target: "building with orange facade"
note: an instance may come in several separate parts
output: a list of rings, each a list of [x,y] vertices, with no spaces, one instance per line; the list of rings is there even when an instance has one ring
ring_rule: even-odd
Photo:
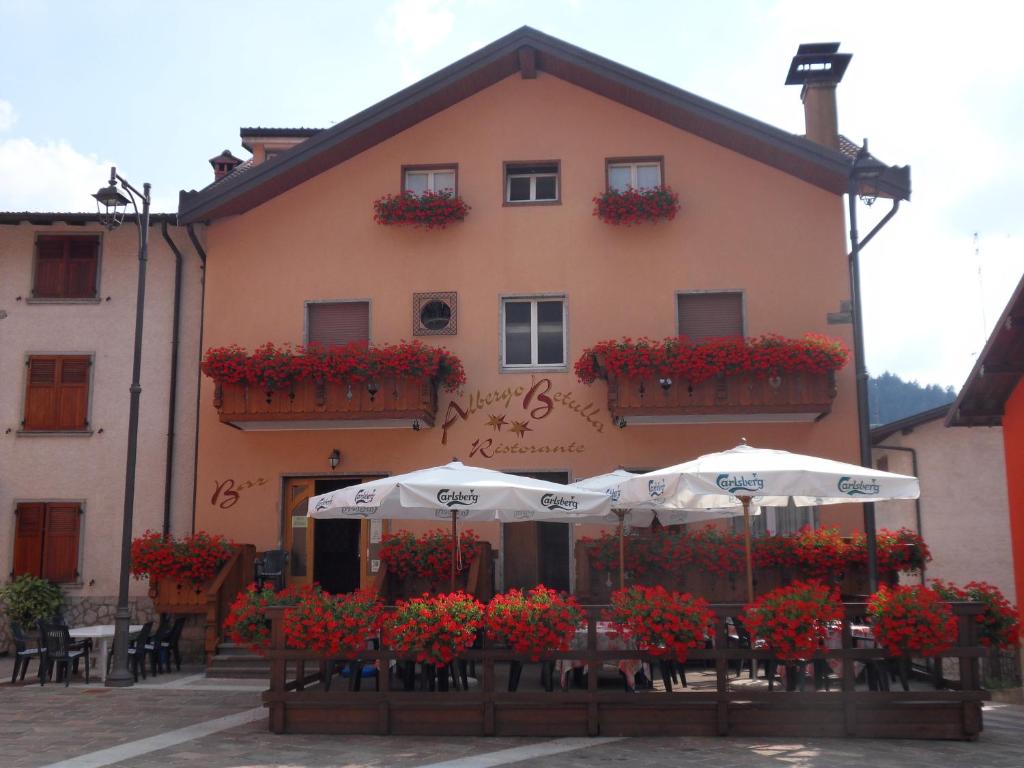
[[[306,499],[331,488],[452,460],[568,482],[621,467],[647,470],[736,445],[744,437],[751,443],[857,462],[858,434],[853,365],[830,374],[716,376],[697,383],[664,376],[579,381],[573,363],[600,340],[684,335],[698,342],[721,337],[822,334],[853,343],[840,309],[851,296],[843,209],[854,147],[837,133],[835,90],[850,57],[830,45],[801,49],[788,80],[802,85],[808,137],[783,131],[525,27],[327,130],[243,128],[246,163],[225,152],[213,185],[180,196],[180,224],[204,222],[206,258],[203,347],[369,343],[375,347],[408,339],[446,348],[463,362],[466,381],[451,394],[428,380],[376,376],[359,382],[303,383],[272,392],[203,378],[200,398],[195,526],[267,549],[282,547],[290,553],[289,582],[319,581],[332,591],[351,589],[372,579],[381,530],[364,521],[307,521]],[[554,522],[474,525],[498,552],[496,587],[531,585],[573,586],[573,541],[587,531]],[[449,191],[470,208],[463,218],[442,227],[383,225],[375,220],[375,200],[403,192]],[[610,224],[595,215],[595,198],[609,191],[663,187],[678,193],[678,214],[630,226]],[[820,520],[848,531],[860,528],[859,505],[821,509]],[[881,194],[905,199],[909,194],[907,169],[890,169],[879,182]]]

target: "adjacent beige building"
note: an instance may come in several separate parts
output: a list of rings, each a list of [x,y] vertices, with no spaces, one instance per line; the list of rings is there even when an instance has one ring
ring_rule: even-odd
[[[107,232],[91,214],[0,213],[0,520],[0,573],[5,578],[30,572],[60,583],[66,594],[70,621],[92,623],[112,616],[118,586],[131,375],[138,271],[138,229],[128,221],[119,229]],[[151,225],[144,322],[141,407],[134,534],[150,529],[189,532],[192,526],[197,374],[202,300],[202,261],[186,229],[173,226],[174,216],[154,215]],[[130,585],[138,614],[148,612],[147,581]],[[176,380],[172,399],[172,357],[176,357]],[[165,232],[180,252],[180,262],[165,238]]]
[[[951,406],[946,405],[872,429],[873,454],[876,467],[899,473],[914,474],[920,478],[921,494],[920,500],[884,502],[876,505],[878,528],[906,527],[921,533],[934,557],[925,574],[928,579],[938,578],[962,585],[971,581],[986,581],[998,587],[1011,602],[1017,601],[1014,583],[1002,427],[979,427],[968,430],[946,428],[943,422]]]

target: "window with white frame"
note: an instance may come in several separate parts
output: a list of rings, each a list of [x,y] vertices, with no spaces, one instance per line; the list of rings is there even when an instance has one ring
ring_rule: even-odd
[[[566,359],[565,297],[522,297],[502,299],[502,365],[509,368],[530,367],[564,367]]]
[[[559,198],[559,165],[555,161],[546,163],[508,163],[505,167],[505,202],[509,204],[539,202],[557,202]]]
[[[404,170],[403,190],[412,192],[418,195],[428,191],[437,193],[445,190],[455,193],[457,173],[455,167],[420,168],[411,167]]]
[[[662,184],[662,164],[660,159],[653,159],[649,160],[625,161],[607,161],[607,185],[610,190],[623,191],[628,188],[639,189],[648,189],[657,187]]]
[[[781,507],[761,507],[761,514],[751,516],[751,534],[754,538],[775,535],[786,535],[795,533],[805,527],[816,529],[819,524],[819,508],[814,506],[802,507],[795,506],[791,497],[787,506]],[[737,532],[743,532],[743,516],[732,517],[733,530]]]

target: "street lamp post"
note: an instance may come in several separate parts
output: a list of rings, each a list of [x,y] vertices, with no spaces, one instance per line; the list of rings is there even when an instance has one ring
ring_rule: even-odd
[[[116,172],[116,168],[112,166],[109,183],[95,194],[100,221],[112,230],[121,224],[129,201],[134,210],[139,233],[139,263],[134,340],[132,382],[130,388],[130,404],[118,598],[115,615],[114,660],[112,671],[106,678],[106,685],[113,687],[133,686],[134,679],[128,667],[128,643],[131,612],[128,601],[128,591],[135,489],[136,462],[141,386],[140,381],[150,205],[150,183],[145,183],[141,193]],[[142,201],[142,211],[138,209],[137,198]],[[128,198],[118,190],[118,185],[128,194]]]
[[[848,194],[850,237],[851,248],[849,258],[856,386],[860,459],[861,465],[869,468],[873,466],[870,433],[870,420],[868,378],[865,355],[859,260],[860,251],[895,214],[899,206],[899,199],[893,199],[893,207],[863,239],[859,238],[857,226],[857,200],[861,197],[873,198],[872,192],[875,182],[885,173],[887,166],[870,156],[866,138],[850,168]],[[867,502],[862,505],[866,540],[868,581],[869,591],[873,593],[878,589],[876,520],[874,502]]]

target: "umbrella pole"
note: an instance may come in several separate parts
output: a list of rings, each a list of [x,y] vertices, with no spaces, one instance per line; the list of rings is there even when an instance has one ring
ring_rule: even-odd
[[[749,508],[751,500],[751,496],[739,496],[742,503],[744,519],[744,538],[746,569],[747,593],[748,602],[753,602],[754,598],[754,593],[752,569],[751,539],[750,518]]]
[[[619,533],[619,588],[624,590],[625,586],[624,563],[625,557],[624,548],[624,524],[625,510],[617,509],[615,511],[619,518],[618,535]]]
[[[457,511],[452,508],[452,517],[451,521],[452,529],[452,543],[451,562],[450,589],[451,593],[455,591],[456,575],[456,562],[458,547],[458,541],[456,528],[457,526]]]

